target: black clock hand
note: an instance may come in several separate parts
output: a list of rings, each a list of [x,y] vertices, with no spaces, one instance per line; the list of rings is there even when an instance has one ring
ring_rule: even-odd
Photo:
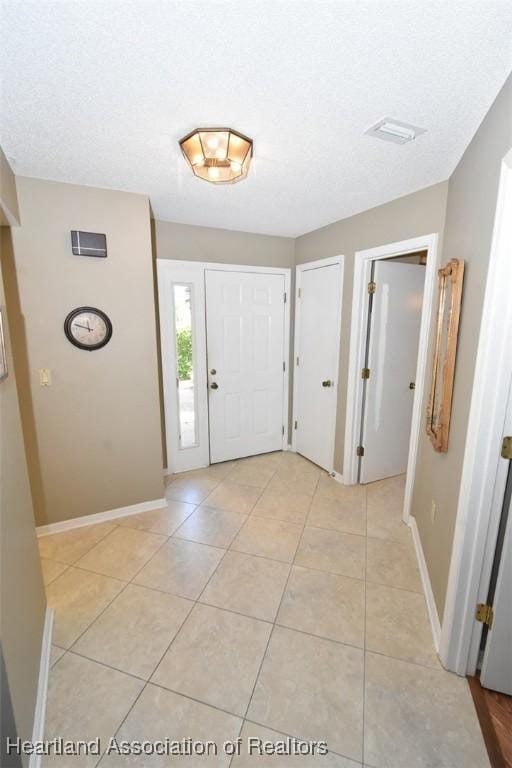
[[[74,326],[82,328],[88,330],[90,333],[93,329],[88,326],[83,325],[75,322],[74,325]]]

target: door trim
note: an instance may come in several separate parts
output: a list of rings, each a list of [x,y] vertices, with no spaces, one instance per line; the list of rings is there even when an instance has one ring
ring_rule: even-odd
[[[284,433],[282,437],[282,450],[288,450],[289,434],[289,411],[290,369],[291,365],[290,348],[291,268],[264,267],[238,264],[230,264],[157,258],[157,273],[160,325],[160,346],[162,357],[162,381],[164,396],[165,438],[167,449],[167,472],[172,473],[177,470],[172,465],[172,453],[170,449],[172,441],[172,434],[168,429],[167,425],[176,423],[173,406],[177,398],[176,382],[174,377],[164,376],[164,371],[173,363],[168,351],[173,349],[174,341],[169,324],[162,323],[162,317],[170,311],[171,304],[167,286],[171,272],[183,269],[193,275],[200,276],[202,284],[202,315],[205,322],[205,270],[265,274],[278,274],[284,277],[286,298],[284,316],[284,348],[283,355],[287,374],[283,378],[283,419]],[[208,396],[206,386],[206,334],[204,321],[202,333],[198,335],[198,360],[204,361],[204,387],[201,380],[199,393],[203,389],[202,404],[198,405],[208,413]],[[207,439],[207,460],[197,465],[197,469],[210,463],[209,439]]]
[[[334,473],[334,458],[337,410],[339,394],[339,363],[340,353],[344,276],[344,255],[339,255],[297,265],[295,269],[296,278],[295,293],[295,319],[293,369],[294,373],[293,382],[293,406],[294,412],[293,419],[300,419],[300,414],[295,410],[298,403],[298,386],[300,375],[300,365],[296,366],[296,357],[299,346],[301,314],[301,303],[298,297],[302,282],[302,274],[306,271],[334,265],[340,265],[339,294],[340,298],[338,310],[337,325],[337,354],[334,374],[336,386],[335,412],[329,439],[331,447],[330,453],[331,457],[330,474]],[[292,429],[292,450],[296,452],[296,444],[297,438],[295,429]]]
[[[438,236],[436,232],[427,235],[355,252],[349,362],[343,474],[345,485],[357,484],[357,471],[358,459],[356,451],[358,445],[362,403],[362,393],[360,372],[364,364],[364,355],[366,336],[368,304],[366,286],[369,281],[371,262],[417,251],[428,251],[427,259],[419,340],[417,365],[413,406],[403,513],[403,520],[409,525],[414,480],[421,427],[423,423],[423,404],[428,356],[429,334],[437,279],[438,259]]]
[[[510,257],[510,245],[512,241],[512,220],[509,213],[512,202],[512,150],[502,160],[492,241],[476,361],[453,543],[440,644],[440,658],[446,668],[461,675],[475,674],[482,625],[475,622],[475,607],[478,602],[485,602],[496,541],[498,518],[501,511],[499,488],[504,486],[503,467],[499,447],[505,424],[508,395],[512,384],[512,306],[509,293],[512,280],[512,261]]]

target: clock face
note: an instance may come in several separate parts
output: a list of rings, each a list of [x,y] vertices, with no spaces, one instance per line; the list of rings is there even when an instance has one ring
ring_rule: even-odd
[[[112,336],[112,325],[110,320],[106,314],[100,310],[90,307],[81,307],[70,312],[65,321],[64,328],[67,338],[77,347],[91,351],[98,349],[106,345]]]

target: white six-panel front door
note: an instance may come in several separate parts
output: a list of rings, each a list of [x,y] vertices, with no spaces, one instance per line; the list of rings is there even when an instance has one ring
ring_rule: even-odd
[[[214,270],[206,269],[205,273],[210,443],[210,459],[212,463],[282,449],[284,417],[283,410],[285,347],[284,339],[285,313],[284,295],[285,287],[284,275]]]

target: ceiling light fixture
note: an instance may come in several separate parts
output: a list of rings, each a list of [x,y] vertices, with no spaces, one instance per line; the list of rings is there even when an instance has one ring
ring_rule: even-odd
[[[201,179],[217,184],[227,184],[236,182],[246,177],[248,172],[253,150],[253,140],[234,130],[226,128],[200,128],[193,131],[179,141],[182,151],[194,174]]]
[[[399,144],[404,144],[414,140],[420,135],[426,132],[426,130],[413,125],[389,118],[383,118],[364,132],[369,135]]]

